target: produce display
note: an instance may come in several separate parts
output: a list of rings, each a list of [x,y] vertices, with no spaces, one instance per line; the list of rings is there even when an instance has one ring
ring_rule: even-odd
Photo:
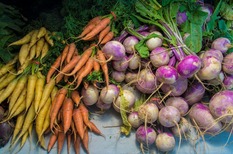
[[[140,0],[126,1],[116,0],[113,5],[107,1],[97,2],[96,5],[105,9],[100,11],[92,5],[95,12],[86,12],[80,13],[79,21],[74,11],[83,9],[79,7],[74,10],[73,0],[67,0],[63,5],[64,20],[61,27],[54,29],[45,23],[33,27],[34,23],[29,23],[28,29],[13,41],[6,40],[0,51],[1,64],[0,70],[0,147],[8,146],[8,153],[20,152],[28,140],[36,139],[35,145],[41,148],[44,153],[51,153],[55,147],[57,153],[80,153],[83,149],[84,153],[90,153],[90,134],[106,139],[104,133],[91,117],[95,114],[99,114],[100,118],[110,111],[118,115],[122,124],[118,126],[120,135],[128,137],[133,133],[140,153],[163,152],[181,152],[182,141],[187,140],[194,148],[199,140],[205,141],[205,135],[215,136],[224,132],[229,132],[229,137],[225,142],[230,144],[232,130],[233,86],[233,46],[232,11],[233,1],[219,1],[208,3],[203,1],[175,0]],[[10,55],[2,56],[7,50]],[[80,24],[81,18],[86,19]],[[67,150],[63,150],[66,143]],[[90,18],[89,13],[93,13]]]

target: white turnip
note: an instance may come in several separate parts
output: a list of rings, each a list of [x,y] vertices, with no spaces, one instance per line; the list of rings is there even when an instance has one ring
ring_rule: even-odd
[[[125,79],[125,72],[120,71],[116,71],[114,69],[111,73],[111,77],[117,82],[123,82]]]
[[[149,94],[153,92],[157,87],[157,81],[156,77],[151,70],[144,68],[146,69],[141,70],[137,79],[137,81],[136,85],[137,89],[143,93],[145,93]]]
[[[153,66],[155,67],[159,67],[165,65],[167,65],[169,62],[170,56],[169,58],[169,53],[167,49],[163,47],[157,47],[151,51],[150,56],[150,60]]]
[[[231,90],[225,90],[218,92],[210,99],[209,103],[209,107],[210,111],[213,115],[216,118],[220,118],[220,122],[221,121],[225,123],[232,123],[233,115],[233,91]]]
[[[225,73],[233,75],[233,52],[231,53],[226,55],[223,60],[223,65],[222,66],[223,70]]]
[[[189,105],[192,105],[200,101],[203,97],[205,93],[205,89],[201,83],[197,81],[195,81],[191,84],[190,84],[186,91],[185,90],[184,97],[185,99]]]
[[[132,111],[134,112],[130,112],[128,116],[128,121],[131,125],[132,127],[137,128],[143,123],[139,118],[138,112],[136,111]]]
[[[175,126],[179,123],[180,119],[181,116],[179,111],[176,107],[170,106],[166,106],[159,111],[159,115],[158,119],[161,125],[165,127],[171,127]]]
[[[132,70],[138,69],[139,68],[141,59],[139,55],[135,54],[131,55],[129,55],[128,60],[129,61],[128,64],[128,68]]]
[[[120,71],[126,71],[128,67],[128,58],[129,57],[125,56],[123,57],[119,60],[113,60],[112,62],[112,66],[115,70]]]
[[[187,102],[184,98],[180,97],[170,97],[166,100],[165,105],[167,106],[171,106],[176,107],[179,111],[181,115],[182,116],[183,116],[188,112],[189,108],[189,106]]]
[[[126,38],[125,39],[123,42],[123,44],[126,50],[126,53],[133,54],[135,52],[135,48],[134,47],[139,41],[139,39],[137,37],[133,36],[129,36]]]
[[[95,86],[91,85],[90,85],[86,88],[83,87],[81,92],[82,98],[83,96],[82,100],[85,105],[91,105],[95,104],[98,100],[99,96],[99,91]]]
[[[220,37],[216,39],[212,42],[211,47],[211,48],[219,50],[223,53],[224,53],[232,46],[230,40],[228,38],[222,37]]]
[[[100,98],[103,103],[109,104],[113,103],[113,102],[117,97],[119,93],[119,89],[116,85],[112,84],[111,83],[108,87],[104,87],[101,91],[100,94]]]
[[[175,145],[175,139],[173,135],[174,134],[172,134],[168,132],[162,132],[164,133],[160,133],[158,134],[155,142],[156,146],[158,149],[159,150],[163,152],[168,152],[174,149]]]
[[[188,115],[191,120],[196,127],[196,124],[199,128],[201,130],[212,135],[214,135],[220,132],[222,128],[222,123],[221,125],[220,121],[216,121],[212,115],[208,106],[201,103],[195,103],[190,110],[189,114]]]
[[[151,51],[157,47],[161,46],[162,44],[163,39],[162,41],[162,39],[158,37],[153,37],[155,38],[151,38],[145,42],[147,43],[146,44],[150,51]],[[149,34],[150,35],[151,34],[155,34],[159,36],[163,36],[162,35],[159,31],[154,31]]]
[[[148,103],[141,105],[138,110],[138,115],[140,120],[145,123],[153,123],[157,120],[159,111],[157,106],[155,104],[151,103]]]
[[[114,41],[110,41],[105,44],[102,49],[103,52],[107,58],[111,58],[113,60],[121,60],[124,56],[125,58],[125,48],[121,42],[113,40]]]

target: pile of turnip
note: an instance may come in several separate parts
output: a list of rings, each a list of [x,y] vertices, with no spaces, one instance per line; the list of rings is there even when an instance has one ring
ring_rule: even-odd
[[[219,38],[213,41],[210,47],[198,55],[194,54],[187,55],[178,48],[165,46],[162,44],[166,43],[162,38],[164,37],[162,33],[149,26],[142,26],[143,30],[135,30],[141,38],[131,34],[126,31],[119,37],[103,46],[103,51],[107,57],[111,59],[108,66],[111,66],[110,76],[116,83],[100,89],[90,86],[82,91],[84,97],[83,102],[87,105],[95,105],[103,111],[109,110],[112,106],[121,116],[123,121],[123,133],[127,135],[131,132],[135,130],[137,139],[143,152],[150,147],[155,145],[158,150],[165,152],[171,151],[175,148],[176,137],[179,137],[179,144],[183,138],[188,140],[188,133],[194,128],[198,137],[204,138],[205,134],[215,135],[221,133],[227,129],[232,131],[233,103],[233,91],[229,90],[233,88],[233,53],[225,54],[231,42],[226,38]],[[145,43],[149,50],[149,56],[146,58],[141,57],[135,46],[143,36],[147,36],[154,33],[160,36],[149,39]]]
[[[89,95],[88,100],[83,100],[86,105],[95,105],[103,111],[109,110],[112,107],[121,115],[123,123],[121,130],[124,135],[129,135],[131,131],[135,131],[136,137],[143,153],[152,146],[156,146],[159,151],[166,152],[171,151],[175,148],[177,137],[180,145],[182,139],[189,140],[189,134],[191,130],[195,130],[198,138],[205,138],[205,134],[216,135],[227,130],[232,132],[233,114],[233,53],[226,53],[232,47],[231,42],[228,38],[222,37],[212,40],[209,44],[202,48],[202,52],[196,53],[190,51],[184,43],[185,37],[177,39],[176,45],[167,41],[172,34],[164,23],[167,33],[160,29],[162,28],[146,24],[138,28],[128,27],[122,31],[121,35],[106,43],[102,48],[103,53],[109,58],[110,77],[114,82],[100,90],[95,87],[89,87],[83,95]],[[182,24],[187,17],[182,13],[178,13],[178,25]],[[204,7],[203,11],[208,13],[206,20],[207,23],[213,12]]]

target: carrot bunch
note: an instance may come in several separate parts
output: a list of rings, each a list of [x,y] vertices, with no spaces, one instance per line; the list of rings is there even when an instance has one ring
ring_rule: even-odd
[[[103,16],[97,16],[91,19],[83,29],[83,30],[79,36],[77,37],[81,39],[81,40],[88,41],[97,39],[98,41],[97,45],[98,44],[104,44],[113,39],[114,35],[113,31],[111,29],[111,23],[114,16],[113,14],[109,14],[111,15]]]
[[[97,71],[101,71],[104,73],[106,84],[107,86],[109,83],[109,77],[107,63],[106,59],[102,51],[98,49],[96,45],[90,45],[80,56],[77,49],[75,43],[70,43],[72,44],[67,44],[64,48],[62,52],[57,58],[50,68],[47,74],[46,79],[47,83],[52,79],[50,78],[55,78],[56,82],[57,83],[58,83],[63,80],[71,85],[74,85],[74,89],[78,88],[82,82],[85,77],[86,77],[94,71],[99,72]]]
[[[89,117],[88,110],[85,105],[81,102],[81,98],[78,92],[79,91],[73,90],[75,91],[70,91],[66,88],[64,87],[59,90],[58,91],[55,98],[52,103],[50,113],[49,112],[50,118],[50,129],[52,133],[47,148],[48,153],[52,148],[57,141],[57,154],[61,153],[65,138],[66,140],[67,138],[67,145],[68,149],[67,153],[69,153],[69,149],[71,145],[71,141],[73,138],[73,143],[76,153],[79,153],[81,142],[87,153],[89,153],[88,146],[88,129],[93,132],[99,135],[102,135],[101,131],[96,127],[94,123],[89,120]]]

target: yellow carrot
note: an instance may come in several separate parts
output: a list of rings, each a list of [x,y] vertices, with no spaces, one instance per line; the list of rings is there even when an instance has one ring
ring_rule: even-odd
[[[14,42],[8,45],[8,46],[17,45],[22,45],[28,43],[29,43],[29,42],[31,39],[31,37],[34,32],[34,30],[30,32],[22,38],[21,39]]]
[[[14,117],[17,116],[26,109],[26,104],[25,99],[18,107],[11,115],[12,116],[8,118],[10,119]]]
[[[50,98],[51,93],[55,85],[55,79],[51,79],[49,82],[49,83],[46,84],[43,91],[41,99],[39,103],[38,111],[37,109],[36,112],[37,110],[37,114],[40,110],[45,104],[48,98]]]
[[[24,101],[26,97],[26,94],[27,90],[25,87],[22,92],[21,91],[20,95],[14,104],[13,105],[11,101],[9,102],[8,117],[11,118],[13,113],[17,110],[16,109],[20,108],[19,107]]]
[[[39,103],[40,103],[43,91],[44,90],[45,78],[42,74],[40,74],[36,82],[35,95],[35,100],[34,98],[35,102],[34,104],[35,110],[37,113],[39,108]]]
[[[43,59],[47,54],[49,50],[49,44],[46,42],[45,42],[41,52],[41,59]]]
[[[27,132],[30,126],[33,122],[35,118],[36,115],[35,110],[33,104],[32,104],[29,109],[27,113],[26,114],[22,127],[22,128],[20,132],[15,141],[15,142],[13,142],[10,146],[10,147],[14,146],[15,143],[17,143],[17,142],[24,134],[25,133]]]
[[[51,98],[49,97],[46,102],[45,104],[39,112],[36,118],[36,132],[38,139],[39,143],[40,142],[40,138],[42,133],[43,127],[44,121],[45,123],[45,119],[47,115],[48,114],[49,114],[48,112],[51,105]]]
[[[20,49],[19,54],[19,59],[20,65],[23,65],[25,63],[27,56],[28,58],[29,53],[30,49],[29,51],[30,47],[29,49],[29,44],[23,44]]]
[[[45,27],[41,27],[39,30],[37,37],[39,39],[45,36],[45,35],[47,31]]]
[[[28,57],[25,61],[25,63],[19,67],[17,71],[17,75],[18,75],[24,72],[24,71],[28,66],[30,64],[31,60],[30,61]]]
[[[33,75],[29,75],[28,80],[27,86],[27,90],[26,105],[26,111],[27,111],[31,104],[35,96],[35,90],[37,79],[37,75],[35,74],[31,74]]]
[[[16,79],[14,79],[14,80],[10,82],[6,88],[4,90],[1,95],[0,100],[0,104],[7,98],[9,97],[14,90],[17,84],[18,80]]]
[[[22,113],[20,113],[17,117],[17,118],[14,130],[11,141],[11,144],[15,142],[15,139],[16,137],[20,131],[22,127],[26,114]]]
[[[29,47],[30,49],[39,39],[37,37],[39,30],[34,30],[33,34],[32,35],[30,40]]]
[[[49,37],[51,37],[51,32],[47,31],[47,33],[45,35],[45,39],[49,44],[49,45],[53,46],[54,44],[53,40]]]
[[[16,78],[16,75],[10,73],[6,76],[8,77],[3,81],[1,82],[0,86],[0,90],[1,90],[7,86],[8,86],[9,83]]]
[[[8,71],[12,70],[14,67],[14,65],[9,65],[8,64],[4,65],[4,66],[0,68],[0,77],[1,77],[6,74],[8,73]]]
[[[25,87],[27,82],[27,77],[28,79],[27,75],[25,75],[21,77],[17,83],[17,84],[12,94],[9,104],[9,110],[11,110],[16,101],[19,97],[21,93]]]
[[[45,39],[44,38],[40,38],[37,42],[36,45],[36,58],[40,56],[42,52],[42,49],[45,43]]]
[[[35,44],[30,48],[29,55],[28,59],[31,60],[34,58],[35,58],[36,52],[37,44]]]

